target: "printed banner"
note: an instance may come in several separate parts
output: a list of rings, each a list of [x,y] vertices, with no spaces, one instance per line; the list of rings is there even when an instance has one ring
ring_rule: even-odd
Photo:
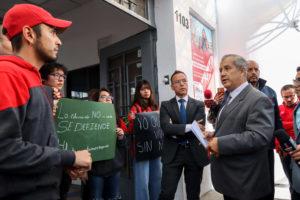
[[[193,63],[192,72],[193,70],[193,81],[197,83],[195,84],[200,83],[202,86],[204,92],[208,87],[214,72],[213,52],[213,48],[212,31],[201,23],[200,21],[190,14],[191,34],[192,59]]]

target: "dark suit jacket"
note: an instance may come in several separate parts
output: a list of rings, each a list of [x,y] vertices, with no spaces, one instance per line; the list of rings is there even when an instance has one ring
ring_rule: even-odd
[[[220,157],[211,156],[211,171],[214,188],[219,192],[225,195],[242,200],[251,200],[260,198],[270,194],[272,190],[273,185],[270,184],[270,177],[268,158],[268,147],[272,139],[274,128],[274,109],[269,99],[263,93],[248,85],[241,92],[230,104],[223,109],[216,124],[215,137],[218,137],[218,145]]]
[[[209,158],[208,160],[207,152],[202,146],[198,146],[199,142],[193,134],[192,132],[185,133],[186,124],[182,124],[178,104],[175,97],[170,100],[162,102],[160,110],[160,119],[161,127],[164,133],[163,149],[162,154],[162,160],[163,164],[167,164],[173,161],[179,146],[179,142],[186,139],[190,142],[190,146],[193,157],[198,166],[203,167],[209,163]],[[205,124],[205,120],[204,103],[189,97],[186,108],[187,120],[187,124],[191,124],[194,120],[198,120],[203,119],[203,124]],[[171,138],[176,135],[177,139]],[[170,119],[172,120],[172,124],[170,124]]]

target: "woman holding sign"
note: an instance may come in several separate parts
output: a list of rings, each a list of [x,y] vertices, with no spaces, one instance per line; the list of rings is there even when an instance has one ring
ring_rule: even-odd
[[[107,200],[118,200],[118,191],[120,179],[120,172],[123,165],[123,159],[120,152],[119,148],[126,146],[126,137],[124,136],[124,132],[127,132],[127,128],[125,124],[122,119],[118,117],[116,112],[117,130],[116,128],[117,140],[115,158],[108,160],[93,162],[92,165],[92,169],[88,175],[88,180],[84,190],[87,199],[93,200],[97,199],[102,200],[102,199]],[[104,103],[112,103],[113,98],[110,93],[107,89],[102,88],[98,91],[90,93],[89,101],[96,101]]]
[[[135,200],[157,200],[159,196],[161,188],[161,158],[160,156],[154,159],[150,160],[137,161],[135,155],[135,140],[132,143],[133,168],[134,170]],[[133,105],[128,116],[130,124],[129,125],[129,132],[133,135],[133,122],[136,117],[135,114],[138,113],[150,112],[154,111],[159,110],[158,103],[156,102],[152,88],[149,82],[145,80],[140,81],[136,87]]]

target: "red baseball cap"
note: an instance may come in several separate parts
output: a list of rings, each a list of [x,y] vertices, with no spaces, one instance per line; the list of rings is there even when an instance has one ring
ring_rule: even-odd
[[[31,4],[17,4],[7,11],[4,17],[3,22],[3,26],[6,30],[7,31],[6,35],[9,40],[10,40],[16,35],[22,32],[23,27],[26,25],[32,27],[36,25],[41,24],[43,23],[51,26],[56,27],[57,33],[61,33],[65,31],[72,23],[71,21],[64,20],[55,18],[48,12],[42,8]]]

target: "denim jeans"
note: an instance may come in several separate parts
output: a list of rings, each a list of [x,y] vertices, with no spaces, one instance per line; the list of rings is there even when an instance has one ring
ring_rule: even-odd
[[[135,158],[134,158],[133,162],[134,178],[134,186],[135,200],[158,200],[161,189],[161,182],[162,170],[161,157],[152,160],[142,161],[137,162]]]
[[[89,195],[90,200],[102,200],[102,198],[106,200],[116,200],[118,197],[118,191],[120,179],[120,172],[118,172],[110,176],[106,177],[100,176],[90,175],[89,174],[87,186],[88,184],[90,194]]]

